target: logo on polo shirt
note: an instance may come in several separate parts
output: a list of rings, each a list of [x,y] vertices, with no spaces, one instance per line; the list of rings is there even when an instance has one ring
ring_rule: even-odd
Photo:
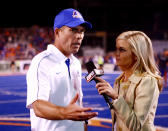
[[[82,18],[81,14],[77,11],[73,11],[73,16],[72,14],[73,18]]]
[[[57,75],[61,73],[62,72],[56,72]]]

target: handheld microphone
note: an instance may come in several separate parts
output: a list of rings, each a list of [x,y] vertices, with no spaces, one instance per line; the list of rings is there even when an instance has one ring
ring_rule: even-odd
[[[97,76],[99,76],[97,77],[104,75],[104,71],[102,70],[96,69],[96,67],[92,61],[90,61],[85,64],[85,65],[89,74],[85,77],[86,81],[89,82],[93,80],[97,83],[100,82],[94,78]],[[109,108],[112,109],[113,107],[112,103],[110,103],[110,101],[108,97],[108,95],[104,94],[102,94]]]

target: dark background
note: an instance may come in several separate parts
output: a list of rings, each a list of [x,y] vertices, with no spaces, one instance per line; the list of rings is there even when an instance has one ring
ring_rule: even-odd
[[[54,17],[57,13],[63,9],[68,8],[76,8],[81,12],[85,19],[89,21],[93,24],[94,30],[116,31],[132,29],[151,30],[149,31],[158,30],[168,30],[168,0],[58,0],[47,1],[39,1],[34,2],[24,1],[20,2],[14,1],[6,1],[5,3],[1,3],[0,14],[0,27],[28,27],[36,24],[40,26],[53,26]]]
[[[140,30],[146,33],[151,39],[155,39],[162,40],[168,39],[168,0],[58,0],[36,1],[6,1],[0,4],[0,28],[15,27],[13,28],[22,27],[30,27],[36,25],[43,27],[53,27],[54,19],[56,14],[60,12],[62,9],[69,8],[74,8],[80,11],[86,20],[92,23],[93,28],[90,32],[102,31],[106,32],[108,36],[107,37],[107,46],[109,50],[114,49],[110,44],[115,42],[115,37],[120,33],[124,31],[131,30]]]

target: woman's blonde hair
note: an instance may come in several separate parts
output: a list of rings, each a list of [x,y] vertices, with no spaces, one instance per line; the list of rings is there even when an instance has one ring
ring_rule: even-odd
[[[128,32],[124,32],[118,36],[116,40],[123,39],[121,40],[126,40],[130,45],[132,51],[135,55],[137,58],[137,60],[134,66],[134,70],[137,70],[141,72],[141,73],[146,72],[148,73],[157,79],[158,79],[159,90],[161,91],[163,84],[163,80],[161,76],[160,75],[159,76],[160,72],[157,66],[155,61],[153,49],[151,40],[150,39],[146,34],[140,31],[126,31]]]

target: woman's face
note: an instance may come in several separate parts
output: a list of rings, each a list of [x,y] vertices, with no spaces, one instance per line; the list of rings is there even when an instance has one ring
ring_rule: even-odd
[[[127,70],[132,68],[136,61],[136,57],[132,52],[130,46],[130,44],[125,40],[117,40],[116,43],[116,63],[121,69],[122,70]]]

